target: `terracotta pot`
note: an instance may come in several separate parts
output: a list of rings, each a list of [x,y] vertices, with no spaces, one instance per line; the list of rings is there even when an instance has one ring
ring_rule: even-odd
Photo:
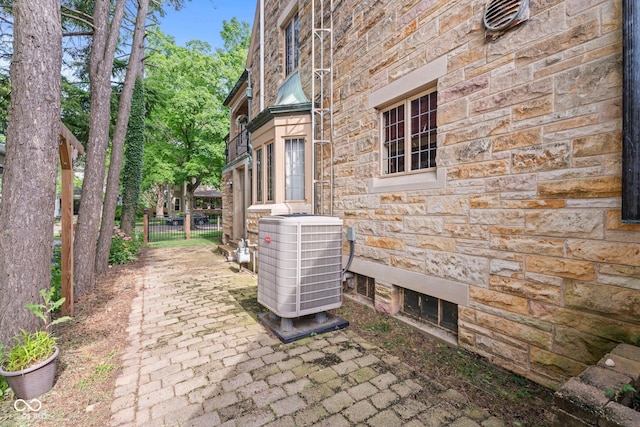
[[[58,347],[55,347],[55,353],[46,360],[38,364],[20,371],[7,372],[0,366],[0,375],[4,377],[15,394],[17,398],[28,400],[38,397],[48,391],[53,387],[56,370],[56,359],[59,353]]]

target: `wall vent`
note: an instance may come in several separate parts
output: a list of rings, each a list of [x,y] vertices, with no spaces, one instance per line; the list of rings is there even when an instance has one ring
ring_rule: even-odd
[[[283,215],[263,217],[259,221],[258,297],[258,302],[280,317],[293,318],[337,308],[342,305],[342,220],[334,217],[310,215]]]
[[[529,0],[491,0],[485,9],[483,19],[484,25],[489,32],[497,33],[508,29],[522,22],[526,21],[529,17]]]

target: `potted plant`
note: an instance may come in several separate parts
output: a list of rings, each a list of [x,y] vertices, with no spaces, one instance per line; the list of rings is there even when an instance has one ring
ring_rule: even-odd
[[[50,390],[53,386],[56,368],[56,359],[59,353],[59,349],[56,345],[56,339],[49,330],[51,326],[72,319],[67,316],[50,321],[51,312],[60,308],[65,299],[52,300],[53,292],[52,288],[48,291],[43,289],[39,292],[45,303],[36,304],[32,303],[26,304],[27,308],[43,321],[44,326],[43,330],[30,333],[23,330],[15,338],[16,344],[5,354],[0,344],[0,374],[4,377],[16,396],[21,399],[31,399],[39,396]]]

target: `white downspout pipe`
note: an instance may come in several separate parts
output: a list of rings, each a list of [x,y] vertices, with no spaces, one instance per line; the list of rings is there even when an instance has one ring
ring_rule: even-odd
[[[260,0],[260,110],[258,111],[263,111],[265,107],[264,105],[265,101],[264,95],[265,91],[265,84],[264,79],[265,74],[264,67],[265,58],[264,49],[264,34],[265,36],[264,27],[264,6],[264,0]]]

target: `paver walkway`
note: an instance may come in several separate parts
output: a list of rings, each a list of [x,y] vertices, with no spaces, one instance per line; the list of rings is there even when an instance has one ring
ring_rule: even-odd
[[[129,345],[124,358],[124,370],[117,380],[110,424],[114,426],[306,426],[310,425],[331,426],[365,425],[382,427],[415,426],[497,427],[505,424],[468,403],[464,396],[421,377],[409,367],[347,329],[311,337],[289,344],[283,344],[269,333],[244,307],[255,303],[256,278],[248,273],[236,273],[236,265],[228,263],[210,247],[150,250],[144,274],[139,281],[139,294],[133,303],[129,321]]]

